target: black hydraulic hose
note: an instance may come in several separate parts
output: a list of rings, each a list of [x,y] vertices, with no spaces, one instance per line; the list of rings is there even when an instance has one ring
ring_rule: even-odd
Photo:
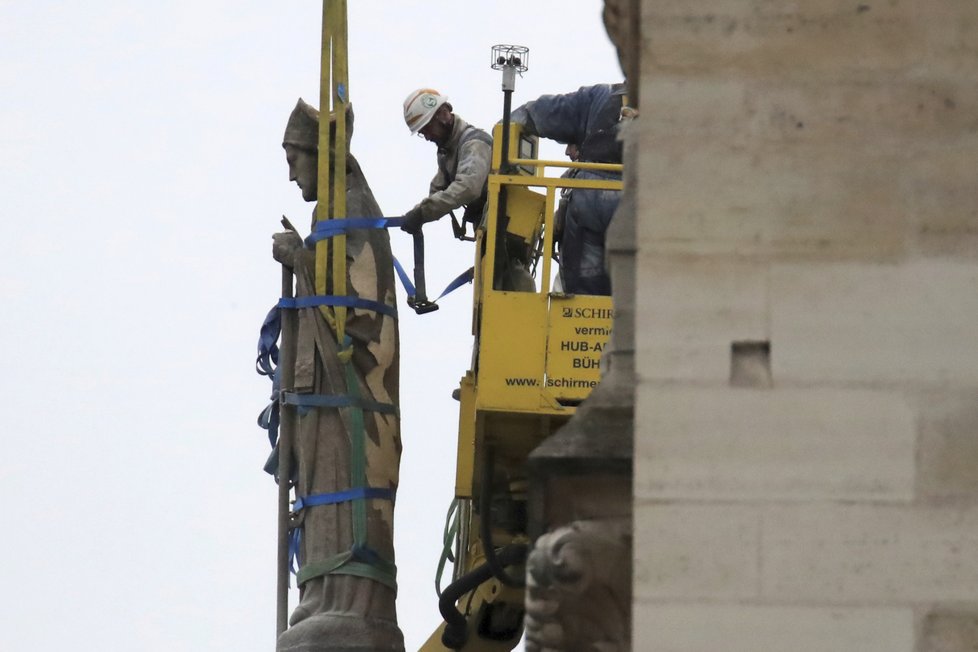
[[[492,448],[487,446],[484,457],[482,470],[481,493],[479,502],[480,522],[480,537],[487,564],[492,571],[493,576],[500,580],[505,585],[518,588],[525,586],[525,578],[513,578],[505,571],[504,566],[497,557],[492,540],[491,506],[494,457],[494,452]]]
[[[456,604],[460,598],[493,577],[493,573],[488,564],[482,564],[453,582],[443,591],[439,600],[439,610],[446,624],[442,637],[442,644],[451,649],[460,649],[467,643],[467,622],[465,616],[457,609]],[[496,557],[503,564],[516,564],[525,561],[528,547],[524,544],[512,544],[501,549]]]

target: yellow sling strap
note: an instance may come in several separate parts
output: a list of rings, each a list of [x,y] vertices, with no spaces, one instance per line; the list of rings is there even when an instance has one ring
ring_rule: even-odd
[[[322,51],[320,79],[320,110],[318,184],[320,200],[316,211],[317,219],[342,219],[346,217],[346,183],[347,129],[346,118],[349,102],[347,46],[347,0],[324,0],[323,11]],[[315,288],[318,295],[346,296],[347,292],[346,273],[346,236],[341,234],[316,243],[316,269]],[[338,342],[344,342],[347,308],[343,306],[320,306],[323,316],[334,327]],[[329,120],[324,120],[322,116],[329,116]]]

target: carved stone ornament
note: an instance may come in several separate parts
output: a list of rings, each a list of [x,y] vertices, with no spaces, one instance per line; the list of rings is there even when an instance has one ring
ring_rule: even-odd
[[[525,631],[527,652],[559,651],[572,652],[625,652],[630,649],[631,572],[631,528],[627,518],[578,521],[557,529],[538,538],[527,562],[527,586]]]

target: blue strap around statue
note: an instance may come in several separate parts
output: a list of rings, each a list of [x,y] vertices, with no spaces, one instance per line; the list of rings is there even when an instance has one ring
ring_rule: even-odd
[[[395,501],[395,490],[388,488],[358,487],[337,492],[318,494],[297,498],[293,505],[293,513],[296,513],[307,507],[335,504],[357,500],[366,500],[381,499]]]
[[[318,494],[297,498],[293,505],[293,514],[305,508],[347,502],[355,500],[363,500],[382,499],[394,502],[396,493],[392,488],[359,487],[343,491],[323,494]],[[301,542],[303,527],[299,525],[290,529],[288,540],[289,567],[292,574],[297,574],[295,563],[297,559]],[[361,550],[361,554],[373,551]],[[371,559],[362,559],[370,564]]]
[[[397,314],[396,307],[375,301],[352,296],[324,295],[290,298],[281,298],[277,304],[279,308],[293,309],[320,306],[343,306],[353,308],[361,308],[370,310],[396,318]]]
[[[359,218],[344,218],[321,220],[314,225],[312,232],[305,240],[306,246],[311,246],[316,242],[342,234],[355,229],[383,229],[400,226],[404,223],[404,217],[387,217]]]

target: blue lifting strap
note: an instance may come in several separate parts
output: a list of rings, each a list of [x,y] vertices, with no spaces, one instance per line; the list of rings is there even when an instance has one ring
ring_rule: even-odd
[[[395,307],[380,302],[351,296],[322,295],[291,298],[281,298],[277,307],[289,309],[303,308],[327,305],[328,306],[341,306],[366,309],[396,318],[398,313]]]
[[[454,279],[442,292],[435,301],[436,302],[448,294],[449,294],[462,286],[473,281],[474,275],[474,268],[470,268]]]
[[[385,499],[394,502],[396,493],[392,488],[359,487],[344,491],[300,497],[293,503],[293,514],[305,508],[359,500]],[[300,548],[303,529],[301,525],[291,529],[289,535],[289,567],[291,572],[294,576],[297,572],[295,564]],[[361,549],[358,551],[373,553],[368,549]]]
[[[258,353],[256,360],[256,371],[261,375],[272,376],[278,361],[278,349],[277,342],[281,329],[281,325],[278,307],[276,304],[267,314],[260,329],[260,334],[257,347]]]
[[[281,326],[279,310],[277,304],[268,313],[261,327],[258,343],[258,354],[256,360],[256,373],[269,377],[273,384],[271,397],[271,401],[261,412],[257,418],[257,424],[268,432],[270,444],[274,449],[278,438],[279,416],[278,396],[279,390],[278,347],[276,343],[279,337]]]
[[[323,220],[316,222],[312,232],[305,240],[306,245],[310,246],[316,242],[336,236],[355,229],[383,229],[400,226],[405,222],[403,217],[376,217],[372,218],[347,218]]]
[[[404,223],[404,217],[379,217],[377,218],[350,218],[323,220],[316,223],[311,234],[305,240],[306,246],[312,246],[319,241],[343,234],[354,229],[379,229],[399,226]],[[474,269],[470,268],[451,282],[433,303],[467,283],[472,282]],[[415,296],[417,291],[409,276],[395,256],[393,261],[396,272],[408,296]],[[315,305],[346,305],[344,304],[324,304]]]
[[[318,494],[297,498],[293,506],[293,513],[298,512],[307,507],[335,504],[357,500],[366,500],[381,499],[395,501],[395,490],[388,488],[358,487],[337,492]]]
[[[296,526],[289,531],[288,555],[289,557],[289,568],[292,575],[297,575],[297,569],[295,565],[299,552],[299,548],[301,544],[302,532],[302,526]]]
[[[406,292],[409,297],[416,295],[416,289],[411,280],[396,257],[393,257],[393,263],[398,276]]]

